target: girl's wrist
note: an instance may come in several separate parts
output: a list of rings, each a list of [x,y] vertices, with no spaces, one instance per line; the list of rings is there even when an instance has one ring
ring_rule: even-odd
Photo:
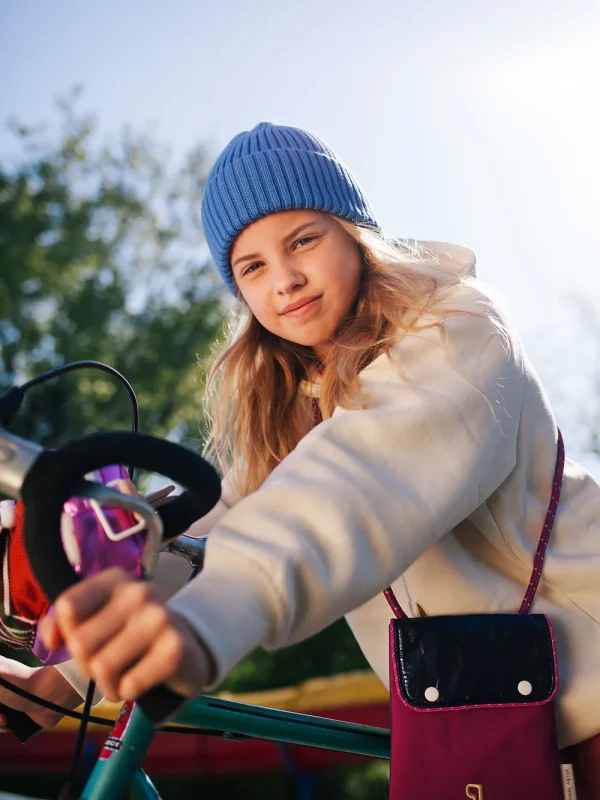
[[[177,690],[177,684],[179,684],[179,690],[188,696],[200,694],[205,687],[213,682],[217,671],[215,659],[212,653],[203,640],[185,618],[175,612],[171,612],[176,625],[187,644],[186,649],[187,653],[181,664],[178,677],[173,683],[173,688]]]
[[[61,674],[54,666],[48,666],[35,669],[30,678],[33,693],[58,705],[64,706],[70,709],[78,707],[83,701],[80,695],[66,679]]]

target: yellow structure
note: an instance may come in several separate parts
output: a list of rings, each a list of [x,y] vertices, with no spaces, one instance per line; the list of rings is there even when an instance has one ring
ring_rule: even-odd
[[[322,678],[314,678],[292,687],[266,691],[237,694],[226,692],[215,695],[220,698],[255,705],[303,713],[309,713],[317,709],[335,708],[389,703],[388,691],[372,671],[361,671]],[[122,704],[104,701],[93,710],[93,715],[115,719]],[[79,724],[78,720],[65,718],[53,730],[58,732],[75,729]],[[90,725],[90,729],[102,726]]]

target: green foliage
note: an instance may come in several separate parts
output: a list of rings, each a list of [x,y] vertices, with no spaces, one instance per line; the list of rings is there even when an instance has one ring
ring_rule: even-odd
[[[257,650],[233,669],[220,689],[235,692],[247,692],[284,687],[318,676],[324,676],[368,668],[368,663],[359,648],[345,620],[340,620],[305,642],[273,652]]]
[[[140,404],[140,430],[158,435],[169,435],[195,448],[201,443],[202,370],[197,359],[205,360],[221,322],[221,289],[208,264],[199,221],[200,200],[209,165],[207,152],[201,147],[188,154],[179,167],[169,168],[167,154],[146,136],[125,130],[113,143],[100,143],[93,118],[75,114],[76,97],[60,104],[59,132],[48,140],[41,131],[12,124],[20,154],[16,165],[0,164],[0,390],[61,364],[82,359],[102,360],[122,372],[133,385]],[[56,445],[91,431],[130,427],[131,410],[125,390],[106,373],[85,369],[56,379],[30,391],[12,430],[47,445]]]
[[[122,372],[132,385],[140,403],[140,431],[173,438],[195,450],[202,445],[202,388],[206,359],[222,320],[221,301],[224,291],[209,266],[199,220],[200,201],[210,162],[202,146],[189,153],[178,166],[170,167],[167,153],[146,136],[125,130],[114,142],[100,142],[93,118],[76,113],[77,93],[59,106],[55,131],[12,124],[17,154],[12,163],[6,157],[0,163],[0,392],[57,366],[77,360],[100,360]],[[123,386],[106,372],[83,368],[31,389],[10,430],[47,446],[56,446],[96,430],[128,429],[131,424],[131,403]],[[32,655],[1,649],[4,654],[35,664]]]

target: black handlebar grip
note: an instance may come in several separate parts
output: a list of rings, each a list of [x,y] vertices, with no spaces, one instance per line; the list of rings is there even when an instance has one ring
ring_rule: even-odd
[[[125,432],[91,434],[54,451],[43,451],[25,477],[21,491],[25,507],[24,526],[24,541],[32,568],[45,594],[52,602],[79,579],[67,558],[61,543],[60,523],[63,505],[75,492],[84,475],[109,464],[126,463],[138,468],[161,474],[181,485],[187,490],[157,511],[165,523],[164,538],[171,538],[186,530],[195,521],[210,511],[220,498],[220,480],[214,469],[201,457],[177,444],[144,434]]]
[[[24,542],[33,571],[47,597],[53,603],[60,594],[78,581],[79,577],[69,562],[61,544],[61,516],[64,503],[74,494],[84,475],[107,465],[125,463],[144,470],[161,474],[183,486],[187,491],[158,510],[165,528],[164,539],[172,538],[188,529],[192,523],[210,511],[219,500],[221,491],[220,479],[211,465],[194,453],[174,443],[143,434],[126,432],[94,433],[55,451],[44,451],[29,470],[22,485],[21,494],[25,506],[24,525]],[[154,724],[160,724],[186,701],[183,697],[160,685],[138,701]]]
[[[137,702],[146,716],[154,726],[159,727],[169,720],[189,699],[182,696],[162,684],[151,689],[138,699]]]
[[[44,729],[32,720],[25,712],[18,711],[0,703],[0,714],[6,718],[7,723],[3,728],[10,731],[24,744],[28,742]]]

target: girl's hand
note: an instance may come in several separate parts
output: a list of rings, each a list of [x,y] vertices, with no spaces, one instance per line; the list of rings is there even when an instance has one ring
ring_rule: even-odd
[[[79,583],[61,595],[55,603],[53,616],[46,616],[40,623],[39,632],[46,646],[54,650],[66,644],[71,654],[84,674],[95,681],[106,698],[113,701],[135,699],[157,684],[168,683],[170,688],[187,697],[196,696],[209,683],[214,672],[211,656],[184,619],[170,610],[159,600],[157,592],[150,584],[132,579],[121,569],[111,568]]]
[[[29,667],[17,661],[0,656],[0,675],[21,688],[59,705],[72,709],[77,708],[83,701],[79,695],[54,667],[50,666],[37,668]],[[59,722],[63,715],[45,708],[31,701],[27,700],[0,686],[0,702],[16,710],[25,712],[33,721],[45,728],[53,727]],[[0,733],[6,724],[6,719],[0,714]]]

